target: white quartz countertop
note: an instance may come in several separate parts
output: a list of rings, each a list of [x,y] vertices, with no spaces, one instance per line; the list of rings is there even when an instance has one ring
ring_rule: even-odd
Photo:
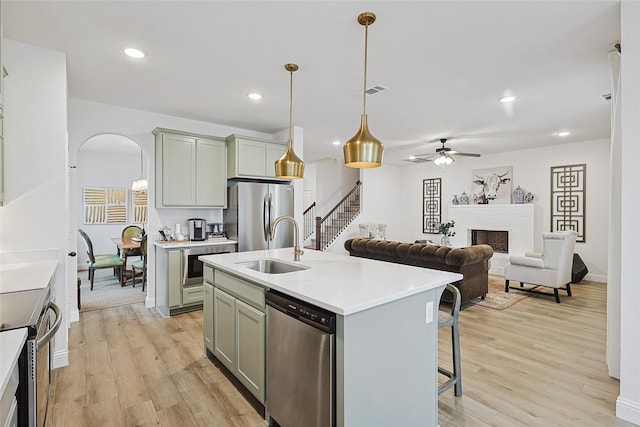
[[[277,249],[225,254],[203,255],[198,258],[207,265],[247,279],[254,282],[324,308],[338,314],[345,316],[445,285],[463,279],[461,274],[361,258],[306,249],[299,262],[293,262],[293,248]],[[305,270],[281,274],[272,274],[262,273],[237,264],[239,262],[262,259],[278,259],[293,264],[309,267]]]
[[[26,262],[0,265],[0,293],[5,293],[44,288],[48,285],[55,272],[57,265],[57,261],[41,261],[37,262]]]
[[[153,243],[157,247],[165,249],[188,248],[195,247],[216,246],[229,245],[233,245],[237,244],[237,241],[228,239],[210,239],[202,241],[183,241],[179,242],[171,241],[157,241]]]
[[[10,376],[12,369],[15,365],[26,340],[27,334],[27,328],[22,328],[1,332],[0,333],[0,396],[3,395],[9,382]]]

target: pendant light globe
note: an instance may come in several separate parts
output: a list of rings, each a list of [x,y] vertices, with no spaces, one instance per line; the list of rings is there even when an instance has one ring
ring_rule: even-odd
[[[276,177],[287,179],[301,179],[304,175],[304,163],[295,153],[293,149],[292,128],[292,104],[293,82],[293,73],[299,69],[298,65],[289,63],[285,65],[285,69],[290,73],[290,102],[289,125],[289,137],[287,150],[284,155],[274,162]]]
[[[363,112],[360,127],[356,134],[346,142],[343,148],[345,166],[353,168],[372,168],[381,166],[384,148],[382,143],[372,135],[368,128],[368,122],[366,112],[366,98],[367,94],[366,90],[367,70],[368,38],[368,27],[375,22],[376,18],[375,14],[371,12],[363,12],[358,17],[358,22],[365,27],[364,77],[363,94]]]

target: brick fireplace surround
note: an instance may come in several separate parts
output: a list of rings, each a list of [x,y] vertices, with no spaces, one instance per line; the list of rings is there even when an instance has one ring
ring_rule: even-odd
[[[490,274],[504,274],[504,268],[508,263],[508,255],[513,254],[523,254],[527,251],[533,251],[540,252],[542,248],[542,221],[541,208],[534,204],[492,204],[487,205],[461,205],[448,207],[448,220],[455,220],[454,230],[457,234],[450,239],[453,246],[467,246],[472,244],[472,230],[501,231],[508,231],[508,253],[495,252],[491,260]]]

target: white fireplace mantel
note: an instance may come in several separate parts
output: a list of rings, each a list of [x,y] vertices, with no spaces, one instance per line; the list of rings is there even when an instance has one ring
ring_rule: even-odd
[[[505,254],[495,253],[492,259],[490,273],[504,274],[504,268],[508,262],[508,254],[514,254],[523,254],[527,251],[533,251],[540,252],[542,248],[542,218],[540,206],[533,204],[491,204],[487,205],[452,205],[448,207],[448,220],[455,221],[454,230],[457,234],[450,239],[453,246],[466,246],[471,245],[471,230],[509,231],[509,253]]]

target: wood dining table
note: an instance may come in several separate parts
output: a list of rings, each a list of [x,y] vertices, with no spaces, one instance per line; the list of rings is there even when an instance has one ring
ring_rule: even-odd
[[[128,281],[127,274],[127,254],[129,250],[140,249],[141,245],[141,241],[131,237],[118,237],[110,239],[116,244],[123,259],[123,266],[122,283],[123,285]]]

